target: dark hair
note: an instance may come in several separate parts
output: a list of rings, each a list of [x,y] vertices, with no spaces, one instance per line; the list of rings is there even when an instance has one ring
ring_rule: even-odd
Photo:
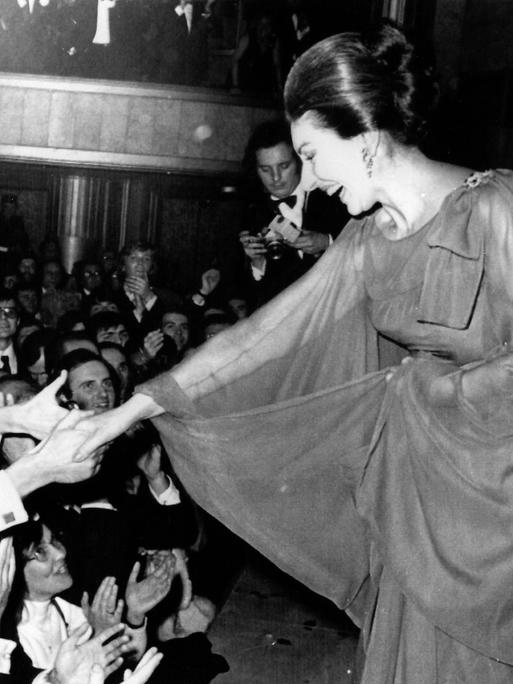
[[[250,137],[246,147],[243,164],[248,173],[254,172],[256,167],[256,154],[258,150],[270,148],[282,143],[290,146],[293,151],[295,158],[299,161],[293,147],[290,130],[290,125],[283,119],[274,119],[265,122],[256,127]]]
[[[95,345],[97,344],[86,331],[73,331],[68,333],[62,334],[55,338],[52,342],[48,344],[45,350],[46,369],[48,373],[53,374],[55,369],[60,363],[62,358],[65,354],[64,350],[67,342],[83,341],[87,341]]]
[[[25,370],[30,366],[37,362],[42,352],[46,352],[46,348],[57,340],[57,334],[54,329],[44,328],[33,332],[25,338],[19,351],[19,358],[20,366]]]
[[[74,330],[74,326],[78,323],[83,323],[86,327],[86,319],[84,315],[79,311],[75,310],[70,310],[61,315],[57,321],[56,327],[59,333],[63,333],[78,332]]]
[[[11,300],[15,301],[15,306],[18,310],[18,303],[16,297],[16,291],[5,288],[0,288],[0,302]]]
[[[385,23],[365,33],[348,32],[329,37],[314,45],[299,58],[292,68],[286,82],[284,100],[288,119],[295,121],[308,111],[312,113],[322,127],[333,129],[343,138],[349,138],[371,130],[383,130],[388,132],[399,142],[406,144],[417,144],[425,134],[426,124],[436,99],[437,90],[433,77],[433,69],[422,64],[419,53],[400,30],[390,23]]]
[[[121,257],[124,257],[128,256],[135,251],[150,251],[152,256],[155,257],[155,248],[153,244],[147,241],[143,240],[135,240],[125,244],[121,251]]]
[[[116,326],[123,325],[128,329],[128,327],[125,318],[119,313],[111,311],[102,311],[91,316],[87,322],[87,329],[94,341],[99,331],[108,329]]]
[[[71,392],[69,384],[70,373],[76,368],[86,363],[93,361],[97,361],[104,365],[108,371],[114,388],[115,398],[115,404],[117,404],[119,393],[119,380],[115,371],[109,363],[101,356],[87,349],[75,349],[62,357],[55,371],[55,377],[63,370],[68,371],[68,376],[60,391],[67,399],[71,399]]]

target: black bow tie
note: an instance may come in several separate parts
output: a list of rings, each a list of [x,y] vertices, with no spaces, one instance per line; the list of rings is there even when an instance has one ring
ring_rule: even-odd
[[[289,196],[284,198],[278,199],[272,199],[272,202],[274,207],[276,211],[279,211],[279,205],[283,202],[288,205],[291,209],[296,205],[297,201],[297,196],[295,195],[291,195]]]

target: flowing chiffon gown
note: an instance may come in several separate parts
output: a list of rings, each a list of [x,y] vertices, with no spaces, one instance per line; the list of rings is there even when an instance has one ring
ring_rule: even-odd
[[[136,390],[151,396],[166,412],[154,420],[180,479],[197,502],[287,572],[346,610],[361,628],[364,659],[360,675],[363,684],[481,684],[513,681],[513,429],[511,397],[498,392],[490,404],[477,408],[467,403],[460,392],[461,371],[510,350],[513,334],[513,171],[478,172],[446,197],[436,216],[414,235],[395,241],[384,238],[372,217],[352,222],[309,273],[254,315],[205,344],[191,358]],[[432,380],[444,374],[455,384],[455,400],[438,406],[429,392]],[[388,378],[385,368],[407,352],[414,358]]]

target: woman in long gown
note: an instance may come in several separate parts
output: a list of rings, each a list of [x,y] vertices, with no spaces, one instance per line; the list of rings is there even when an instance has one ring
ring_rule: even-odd
[[[338,194],[353,216],[368,212],[366,218],[354,220],[307,275],[251,317],[205,344],[197,353],[167,373],[139,387],[130,402],[98,418],[96,444],[111,438],[139,418],[153,418],[182,481],[194,499],[282,568],[345,609],[363,630],[361,681],[367,684],[473,684],[513,682],[513,430],[511,426],[513,301],[513,175],[510,171],[478,172],[429,160],[416,146],[433,89],[411,46],[397,29],[387,26],[370,35],[340,34],[315,45],[298,60],[287,79],[285,102],[297,151],[326,191]],[[397,349],[411,361],[386,370]]]

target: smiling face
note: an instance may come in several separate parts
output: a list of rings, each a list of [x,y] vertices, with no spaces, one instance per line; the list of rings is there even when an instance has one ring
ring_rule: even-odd
[[[319,127],[312,116],[307,113],[293,123],[291,129],[294,145],[303,162],[316,180],[316,185],[329,194],[338,194],[340,199],[346,206],[350,214],[357,215],[370,209],[376,201],[362,158],[362,150],[364,143],[361,136],[346,139],[341,137],[333,130]]]
[[[291,146],[284,141],[272,147],[258,149],[255,154],[257,174],[267,192],[280,199],[287,197],[293,193],[299,183],[300,177],[300,168],[297,159]]]
[[[2,342],[4,350],[7,347],[14,336],[19,322],[19,316],[16,301],[13,299],[6,299],[4,300],[0,300],[0,341]]]
[[[43,525],[43,536],[38,544],[32,544],[26,551],[25,555],[27,559],[23,571],[27,589],[27,598],[36,601],[43,601],[48,600],[72,586],[72,579],[66,563],[66,550],[62,543],[55,538],[47,527]]]
[[[115,393],[111,377],[108,369],[101,361],[91,360],[77,366],[70,371],[68,381],[71,394],[71,399],[77,403],[82,410],[92,410],[97,414],[102,413],[114,407],[115,399]]]

